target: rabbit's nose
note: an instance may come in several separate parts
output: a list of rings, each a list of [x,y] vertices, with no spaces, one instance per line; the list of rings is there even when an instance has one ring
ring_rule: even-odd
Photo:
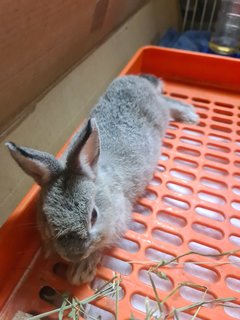
[[[79,261],[79,258],[80,260],[82,256],[86,254],[87,240],[85,239],[81,239],[81,238],[78,233],[72,232],[58,238],[59,252],[63,259],[74,262]]]
[[[83,239],[77,232],[69,232],[69,233],[62,236],[58,238],[58,241],[61,246],[69,251],[74,251],[74,252],[79,254],[83,251],[84,251],[86,244],[86,238]]]
[[[61,237],[60,236],[60,240],[66,241],[69,240],[75,240],[80,239],[79,233],[78,235],[76,232],[71,232],[67,234],[66,234]]]
[[[76,232],[71,232],[69,233],[68,233],[64,235],[59,237],[58,240],[59,241],[62,243],[71,243],[69,242],[73,243],[75,242],[80,244],[83,240],[80,235]]]

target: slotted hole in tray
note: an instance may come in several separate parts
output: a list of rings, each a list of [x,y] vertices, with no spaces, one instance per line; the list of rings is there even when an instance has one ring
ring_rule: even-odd
[[[174,226],[179,227],[183,227],[187,225],[187,223],[186,219],[180,216],[179,216],[167,211],[159,211],[157,215],[158,220],[161,222],[167,223]]]
[[[169,143],[164,141],[162,145],[163,150],[165,151],[173,148],[172,144]]]
[[[115,320],[115,316],[111,313],[110,312],[103,309],[94,305],[88,304],[86,306],[84,319],[89,320],[95,319],[108,320]]]
[[[196,157],[198,157],[202,154],[197,150],[196,150],[184,147],[177,147],[177,151],[185,155]]]
[[[234,152],[237,157],[240,157],[240,150],[235,150],[235,152]],[[235,164],[237,167],[240,167],[240,162],[238,161],[236,161]]]
[[[203,191],[200,191],[199,193],[198,191],[198,195],[199,199],[203,200],[207,202],[212,203],[219,205],[223,205],[227,202],[226,201],[222,196]]]
[[[204,177],[200,179],[200,183],[205,186],[215,189],[220,190],[225,190],[227,189],[227,185],[223,182],[216,180],[205,177]]]
[[[195,212],[200,215],[208,218],[213,220],[220,221],[224,221],[225,219],[224,215],[223,213],[219,211],[214,209],[210,209],[202,206],[198,206],[195,208]]]
[[[208,104],[210,103],[210,100],[199,97],[194,97],[191,99],[195,102],[198,102]]]
[[[240,218],[236,217],[232,217],[231,219],[230,217],[230,223],[235,226],[235,227],[240,228]]]
[[[135,252],[139,251],[139,244],[136,242],[125,238],[121,238],[116,244],[116,246],[128,252],[133,253],[137,253]]]
[[[158,164],[156,168],[156,171],[161,173],[165,171],[166,171],[165,165],[164,167],[162,164]]]
[[[202,119],[206,119],[207,117],[207,115],[198,111],[199,112],[197,112],[200,118]]]
[[[151,180],[149,184],[153,186],[158,186],[162,184],[162,181],[159,177],[155,176],[154,176],[152,180]]]
[[[172,133],[168,132],[165,134],[165,138],[168,139],[175,139],[176,137],[176,135]]]
[[[198,136],[198,137],[203,136],[204,136],[204,132],[199,130],[187,128],[183,128],[183,132],[189,135]]]
[[[203,224],[197,223],[193,223],[192,225],[192,229],[197,232],[201,234],[203,234],[214,239],[219,240],[223,239],[224,236],[221,230],[210,227]]]
[[[100,289],[106,284],[108,280],[102,279],[104,278],[96,277],[95,278],[91,283],[90,285],[93,290],[95,291]],[[125,293],[122,287],[120,285],[118,292],[118,296],[119,300],[122,300],[124,297]],[[108,297],[113,300],[116,301],[116,293],[114,293],[108,296]]]
[[[198,127],[202,127],[202,128],[206,126],[206,123],[204,121],[200,121],[198,124]],[[200,119],[201,119],[201,118],[200,117]]]
[[[189,195],[193,193],[193,190],[189,187],[185,185],[180,184],[173,182],[168,182],[166,185],[168,189],[174,192],[185,195]]]
[[[238,211],[240,211],[240,201],[235,201],[237,200],[231,202],[232,209],[233,208]]]
[[[240,157],[240,150],[235,150],[235,152],[234,152],[236,156]],[[239,164],[238,165],[239,167]]]
[[[156,301],[146,297],[146,296],[135,293],[135,294],[132,295],[131,300],[131,304],[135,309],[144,313],[146,313],[146,299],[147,299],[150,311],[151,310],[155,310],[155,312],[153,312],[152,316],[154,319],[158,319],[161,315],[158,308]]]
[[[124,261],[111,256],[105,255],[101,261],[101,265],[112,270],[124,275],[129,275],[132,271],[132,265]]]
[[[215,259],[219,259],[220,258],[219,253],[220,255],[220,251],[219,250],[208,245],[203,244],[195,241],[190,241],[188,244],[189,249],[201,255],[204,255]]]
[[[137,221],[136,220],[132,220],[130,224],[129,229],[137,233],[141,234],[145,233],[147,228],[146,227],[144,224]]]
[[[216,102],[214,103],[217,107],[218,106],[228,109],[232,109],[235,107],[232,105],[227,103],[221,102]]]
[[[188,181],[192,181],[196,179],[195,175],[189,172],[183,171],[184,170],[175,169],[171,169],[170,172],[171,175],[176,178],[181,179]]]
[[[177,130],[180,128],[175,124],[170,123],[168,127],[168,129],[173,130]]]
[[[202,265],[192,262],[194,261],[184,262],[184,271],[189,274],[193,276],[201,279],[208,282],[212,282],[213,283],[218,281],[219,277],[219,276],[216,272],[211,269],[209,269],[204,266],[204,268]],[[200,258],[199,260],[204,261],[204,256],[201,260]]]
[[[177,157],[175,158],[174,159],[174,163],[180,166],[190,168],[196,168],[198,167],[198,163],[194,161],[183,158]]]
[[[63,298],[61,294],[57,293],[57,291],[53,288],[50,286],[45,286],[41,288],[39,292],[39,297],[44,301],[48,303],[57,307],[59,307],[61,306],[63,302]]]
[[[207,146],[207,148],[213,150],[225,153],[229,153],[231,150],[228,148],[224,146],[221,146],[216,144],[208,143]]]
[[[210,161],[222,164],[227,164],[229,163],[229,159],[227,158],[212,154],[207,153],[206,155],[205,153],[205,158]]]
[[[164,260],[165,261],[169,261],[176,257],[175,256],[169,253],[167,253],[150,247],[145,250],[145,256],[150,260],[154,262],[158,263]],[[174,265],[174,263],[167,265],[173,267]]]
[[[181,136],[180,141],[186,144],[192,145],[195,146],[201,146],[202,144],[202,142],[198,140],[194,139],[191,139],[186,137],[182,137]]]
[[[162,199],[163,203],[167,206],[174,207],[172,208],[177,208],[183,210],[188,210],[190,207],[189,203],[181,199],[181,200],[177,198],[170,196],[163,196]]]
[[[211,300],[215,298],[211,293],[203,293],[205,292],[198,289],[187,286],[182,286],[179,291],[181,296],[186,300],[188,301],[195,302],[203,301],[207,301]],[[203,306],[207,307],[211,307],[210,304],[206,304]]]
[[[214,108],[213,111],[217,114],[219,114],[225,116],[233,116],[233,112],[225,110],[217,109]]]
[[[163,230],[159,229],[154,229],[152,232],[152,234],[153,238],[161,242],[165,242],[176,246],[180,246],[183,242],[182,238],[178,235],[173,233],[167,232]]]
[[[205,127],[206,125],[207,124],[203,121],[200,121],[198,124],[199,127]]]
[[[212,118],[213,121],[229,125],[233,123],[233,121],[229,119],[218,117],[215,116],[213,117]]]
[[[240,181],[240,173],[234,173],[233,176],[236,180]]]
[[[232,265],[238,268],[240,268],[240,256],[234,255],[230,255],[229,254],[228,259],[231,263]]]
[[[146,189],[143,195],[142,196],[142,197],[147,199],[151,201],[153,201],[157,199],[157,195],[154,191],[147,189]]]
[[[230,138],[229,138],[225,136],[214,134],[213,135],[212,133],[208,135],[208,138],[212,140],[225,143],[229,143],[231,141]]]
[[[171,94],[170,92],[170,96],[176,98],[184,99],[188,99],[188,96],[186,95],[185,94],[172,92]]]
[[[151,213],[151,209],[148,207],[142,204],[138,203],[136,203],[133,208],[133,212],[138,213],[144,216],[149,216]]]
[[[240,161],[235,161],[234,164],[236,167],[240,168]]]
[[[219,132],[230,133],[232,132],[232,129],[228,127],[224,127],[219,125],[210,125],[210,127],[211,129]]]
[[[240,279],[238,278],[233,277],[229,276],[225,279],[225,281],[226,283],[229,288],[234,291],[239,292],[240,292]]]
[[[167,161],[169,159],[169,155],[165,153],[164,153],[160,155],[160,160],[163,161]]]
[[[159,277],[159,276],[152,272],[150,272],[144,269],[141,269],[139,272],[138,276],[140,280],[141,281],[146,284],[152,287],[151,282],[149,277],[149,273],[157,289],[161,290],[162,291],[168,291],[172,290],[173,286],[172,281],[171,283],[170,279],[163,279]]]
[[[240,319],[240,314],[239,309],[240,311],[240,305],[235,303],[229,302],[225,303],[224,304],[224,309],[225,313],[231,317],[231,319]]]
[[[228,175],[229,174],[228,171],[219,167],[212,166],[208,165],[204,165],[202,169],[208,173],[212,174],[216,176],[220,176],[224,177]]]
[[[233,234],[229,236],[229,240],[235,245],[239,247],[240,247],[240,236],[235,234]]]
[[[62,278],[66,278],[67,268],[68,268],[67,264],[66,264],[62,262],[58,262],[54,264],[53,269],[52,268],[53,273]]]

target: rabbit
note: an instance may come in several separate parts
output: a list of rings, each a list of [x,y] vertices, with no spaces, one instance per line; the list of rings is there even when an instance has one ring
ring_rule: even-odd
[[[70,264],[66,276],[71,284],[79,284],[91,281],[95,275],[97,265],[101,259],[104,249],[112,246],[117,242],[127,229],[131,218],[131,212],[136,199],[141,196],[152,177],[159,158],[163,138],[171,117],[175,120],[196,125],[200,119],[192,106],[164,96],[162,92],[162,81],[152,75],[142,75],[129,75],[119,77],[112,82],[91,112],[89,117],[83,124],[70,143],[62,159],[58,160],[51,154],[29,148],[18,146],[12,142],[7,142],[6,145],[19,166],[41,186],[38,215],[38,225],[43,242],[49,253],[55,252]]]

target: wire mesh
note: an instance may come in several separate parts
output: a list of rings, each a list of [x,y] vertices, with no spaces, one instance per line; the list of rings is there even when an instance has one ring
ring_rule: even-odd
[[[182,32],[190,29],[199,30],[204,30],[211,31],[213,30],[215,19],[216,21],[217,12],[221,2],[221,0],[180,0],[180,6],[182,18]]]

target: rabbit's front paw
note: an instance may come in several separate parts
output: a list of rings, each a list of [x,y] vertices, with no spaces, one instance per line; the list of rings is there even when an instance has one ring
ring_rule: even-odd
[[[85,283],[91,282],[94,278],[96,272],[95,268],[93,269],[91,265],[89,267],[88,265],[85,261],[81,262],[82,263],[72,265],[68,270],[67,275],[68,280],[71,284],[75,285],[79,285]]]
[[[69,266],[67,273],[67,278],[70,283],[74,285],[79,285],[85,283],[91,282],[94,278],[96,273],[96,269],[97,265],[100,260],[101,256],[98,254],[93,254],[88,257],[88,258],[83,260],[78,263]]]

